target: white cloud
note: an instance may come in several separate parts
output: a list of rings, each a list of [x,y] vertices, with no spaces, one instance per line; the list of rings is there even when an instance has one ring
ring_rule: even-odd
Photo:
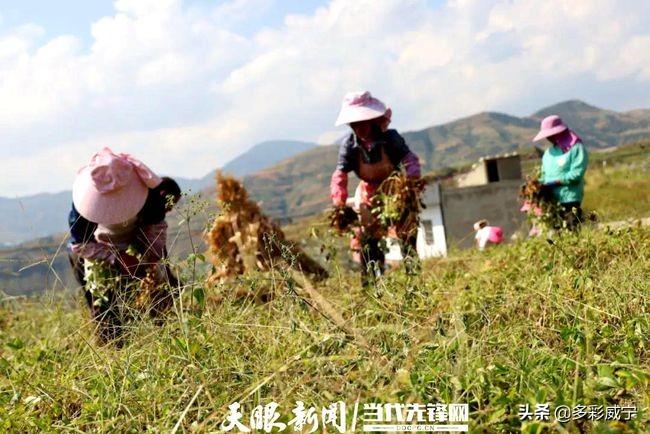
[[[0,171],[11,174],[11,180],[0,183],[0,196],[68,188],[76,170],[97,148],[106,145],[133,153],[161,172],[182,176],[200,176],[258,141],[283,137],[327,142],[344,132],[332,129],[342,95],[348,90],[369,89],[393,107],[395,125],[401,129],[418,128],[488,109],[528,112],[558,100],[579,97],[609,107],[650,106],[650,31],[647,26],[650,4],[644,0],[621,2],[614,0],[485,1],[459,0],[437,3],[420,0],[334,0],[309,15],[288,15],[279,28],[266,27],[251,35],[238,34],[237,27],[249,17],[262,15],[272,9],[274,0],[232,0],[215,7],[188,5],[179,0],[116,0],[114,14],[91,24],[92,46],[84,47],[80,39],[69,34],[43,41],[44,30],[32,23],[0,33]]]

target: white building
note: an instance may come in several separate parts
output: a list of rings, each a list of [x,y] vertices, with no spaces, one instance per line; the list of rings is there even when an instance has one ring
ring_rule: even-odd
[[[446,256],[447,252],[447,244],[442,212],[440,184],[436,182],[427,185],[423,198],[426,208],[423,209],[420,215],[420,225],[418,229],[416,246],[418,255],[421,258],[437,257]],[[389,250],[385,257],[389,261],[397,262],[402,260],[402,256],[399,241],[393,238],[389,238],[387,242]]]
[[[522,177],[520,156],[515,153],[483,157],[466,173],[457,176],[454,180],[456,187],[443,185],[437,182],[428,184],[423,199],[425,206],[420,215],[420,225],[417,236],[417,251],[420,258],[424,258],[446,256],[450,245],[465,248],[474,245],[473,223],[482,219],[490,220],[490,224],[500,226],[508,237],[520,230],[524,222],[524,215],[519,211],[518,194]],[[388,240],[390,249],[386,259],[397,262],[403,258],[397,240]]]

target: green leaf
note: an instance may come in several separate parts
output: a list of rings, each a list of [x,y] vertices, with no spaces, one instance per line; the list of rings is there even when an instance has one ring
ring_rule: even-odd
[[[617,381],[614,379],[610,377],[598,377],[596,380],[596,389],[601,391],[620,387]]]
[[[25,345],[23,341],[19,338],[15,338],[10,341],[6,343],[7,346],[15,350],[19,350],[23,348],[24,348]]]

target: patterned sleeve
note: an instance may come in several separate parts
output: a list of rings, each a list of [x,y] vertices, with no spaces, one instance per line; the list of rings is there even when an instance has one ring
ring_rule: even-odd
[[[407,176],[411,178],[419,178],[421,175],[421,166],[418,157],[413,152],[409,152],[402,161],[403,165],[404,165]]]
[[[149,263],[155,263],[165,257],[168,224],[164,220],[155,224],[144,225],[140,227],[140,231],[137,237],[142,249],[142,253]]]
[[[330,196],[335,207],[336,206],[344,206],[348,197],[348,173],[337,169],[332,175],[330,185]]]

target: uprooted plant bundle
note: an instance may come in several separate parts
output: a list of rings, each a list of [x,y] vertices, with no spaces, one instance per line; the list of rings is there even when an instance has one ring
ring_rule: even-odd
[[[419,215],[424,206],[422,199],[422,194],[427,180],[410,178],[401,172],[396,172],[381,183],[371,201],[371,211],[375,219],[373,226],[379,226],[373,233],[385,233],[388,228],[393,227],[400,238],[405,239],[416,234],[419,223]],[[351,207],[335,207],[329,216],[331,229],[340,234],[351,232],[360,225],[359,216]]]
[[[86,261],[85,266],[86,289],[92,298],[91,312],[93,318],[97,320],[95,331],[99,341],[105,343],[112,342],[119,346],[123,344],[124,333],[128,331],[130,322],[145,315],[160,321],[173,305],[173,297],[174,289],[165,279],[158,268],[158,264],[142,264],[134,274],[113,267],[99,261]]]
[[[217,199],[221,212],[215,220],[211,229],[207,235],[207,239],[215,270],[209,280],[214,283],[227,281],[248,272],[267,272],[275,269],[282,264],[284,267],[293,268],[321,279],[327,276],[327,271],[297,246],[286,238],[279,225],[261,212],[259,205],[249,199],[248,193],[240,181],[230,176],[217,172],[215,177],[217,186]]]
[[[329,216],[330,226],[336,233],[341,234],[347,233],[353,228],[359,225],[359,216],[351,207],[347,206],[334,207]]]
[[[372,211],[383,227],[394,227],[399,238],[404,240],[416,235],[419,224],[419,215],[424,206],[422,199],[422,193],[426,184],[425,180],[420,178],[416,179],[407,177],[403,172],[396,172],[382,182],[372,200]]]
[[[545,188],[539,181],[537,177],[531,176],[527,176],[526,181],[521,187],[519,195],[522,206],[521,210],[526,213],[534,228],[547,230],[557,228],[562,226],[561,208],[557,203],[549,198],[549,190]]]

